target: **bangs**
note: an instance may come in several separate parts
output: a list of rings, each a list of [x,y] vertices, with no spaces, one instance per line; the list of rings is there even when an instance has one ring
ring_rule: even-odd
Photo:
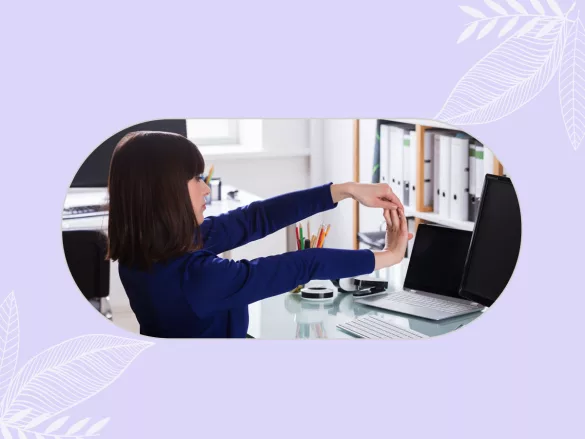
[[[197,147],[189,140],[189,147],[185,159],[183,162],[183,169],[188,179],[202,175],[205,169],[205,162],[203,157],[201,153]]]

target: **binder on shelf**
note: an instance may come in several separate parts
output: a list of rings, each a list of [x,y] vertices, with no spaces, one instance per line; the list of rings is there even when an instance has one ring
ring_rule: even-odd
[[[403,191],[404,196],[403,205],[413,208],[416,206],[416,198],[413,198],[411,189],[415,182],[416,172],[412,172],[412,161],[416,166],[416,157],[413,158],[413,151],[416,151],[416,131],[409,131],[404,133],[403,146]]]
[[[440,152],[441,142],[440,140],[441,136],[439,133],[433,133],[433,178],[432,176],[433,183],[433,211],[438,214],[440,205],[441,194],[440,181],[440,164],[441,156]]]
[[[390,185],[393,191],[402,202],[404,200],[403,187],[403,160],[404,138],[404,129],[390,125]]]
[[[409,153],[408,164],[408,177],[409,181],[408,188],[408,206],[416,210],[416,203],[418,175],[418,166],[417,168],[418,160],[417,161],[418,153],[418,146],[417,142],[416,131],[410,131],[410,144],[408,149]]]
[[[386,183],[390,184],[390,133],[389,135],[390,127],[387,125],[380,125],[380,161],[379,165],[380,179],[380,183]]]
[[[470,142],[469,147],[469,181],[468,185],[469,189],[469,196],[468,209],[469,213],[468,217],[469,221],[475,221],[476,215],[475,210],[477,205],[476,202],[476,158],[475,156],[476,152],[475,143]]]
[[[439,137],[440,139],[440,152],[439,175],[440,201],[439,202],[439,215],[445,217],[449,217],[450,213],[451,185],[451,145],[452,137],[442,133]]]
[[[451,159],[450,186],[449,217],[455,220],[468,221],[469,205],[469,139],[458,135],[458,136],[451,138]]]
[[[424,193],[423,197],[425,206],[430,206],[433,202],[433,133],[425,131],[424,142]],[[415,203],[416,206],[416,200]]]
[[[476,175],[475,184],[475,203],[473,211],[473,215],[472,220],[475,221],[477,217],[483,186],[485,176],[484,169],[484,148],[483,144],[477,142],[475,145],[475,177]]]

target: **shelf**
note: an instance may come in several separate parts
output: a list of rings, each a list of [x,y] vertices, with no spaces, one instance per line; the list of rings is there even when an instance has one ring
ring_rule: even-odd
[[[419,212],[414,209],[406,207],[405,210],[405,214],[408,216],[412,216],[427,221],[446,226],[453,228],[470,231],[473,231],[475,223],[471,221],[462,221],[444,217],[436,213],[432,212]]]

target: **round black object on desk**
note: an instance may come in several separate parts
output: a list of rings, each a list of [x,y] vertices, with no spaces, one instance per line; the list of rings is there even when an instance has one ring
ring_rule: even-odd
[[[333,289],[321,286],[316,286],[312,287],[306,287],[301,290],[301,298],[309,300],[322,300],[329,299],[333,298],[333,293],[334,295]]]

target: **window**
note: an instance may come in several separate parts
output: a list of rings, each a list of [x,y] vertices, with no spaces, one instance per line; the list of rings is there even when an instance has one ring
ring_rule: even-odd
[[[236,145],[240,143],[239,128],[239,123],[238,119],[187,119],[187,137],[199,146],[228,145]]]

